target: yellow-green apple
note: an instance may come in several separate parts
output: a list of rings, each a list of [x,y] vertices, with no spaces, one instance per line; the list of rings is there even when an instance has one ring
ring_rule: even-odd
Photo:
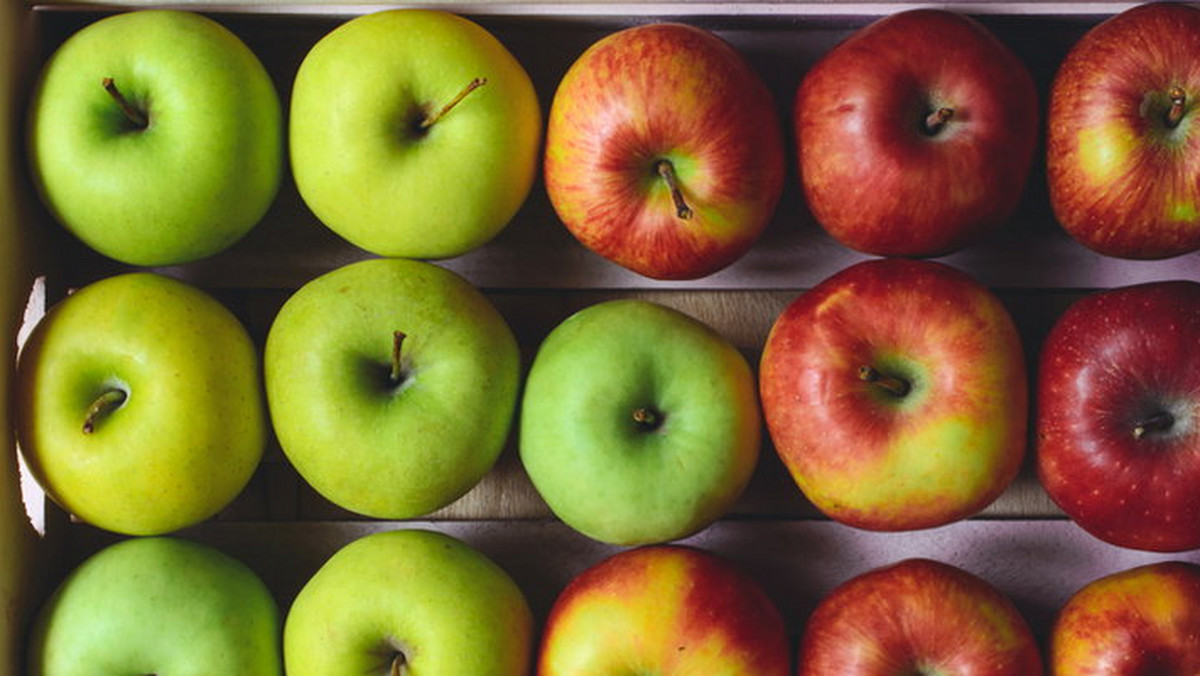
[[[939,263],[895,258],[864,261],[833,275],[795,299],[776,320],[767,339],[760,365],[760,388],[767,425],[776,450],[802,491],[819,509],[838,521],[871,530],[907,530],[938,526],[969,516],[994,500],[1014,478],[1022,462],[1026,443],[1028,387],[1021,341],[1009,312],[992,292],[961,271]]]
[[[40,611],[29,640],[29,676],[93,676],[97,674],[222,674],[230,676],[282,676],[283,669],[280,645],[281,619],[275,600],[261,579],[243,563],[212,547],[183,539],[159,537],[122,540],[89,557],[65,579]]]
[[[283,126],[280,100],[272,80],[254,53],[235,35],[212,19],[183,10],[141,10],[110,16],[90,24],[69,38],[46,63],[28,114],[30,164],[45,205],[64,226],[88,246],[113,259],[134,265],[167,265],[202,259],[235,244],[260,221],[277,193],[283,166]]]
[[[891,676],[898,674],[921,674],[955,676],[1040,676],[1044,669],[1038,645],[1026,621],[1010,600],[986,580],[948,564],[926,559],[910,559],[875,569],[846,581],[824,597],[808,619],[800,641],[798,676]]]
[[[1018,207],[1032,164],[1039,131],[1038,98],[1031,75],[1016,55],[986,28],[972,18],[946,10],[925,8],[895,13],[862,28],[824,55],[804,76],[793,103],[801,184],[814,218],[837,240],[854,249],[879,255],[934,256],[961,249],[1004,224]]]
[[[438,509],[464,494],[491,468],[504,446],[514,416],[520,380],[520,358],[516,341],[505,319],[482,293],[456,274],[428,262],[377,258],[350,264],[309,281],[287,300],[270,326],[264,357],[266,392],[275,433],[285,454],[305,480],[327,499],[347,509],[378,518],[406,519]]]
[[[186,283],[148,272],[132,272],[94,282],[57,303],[37,325],[22,350],[17,378],[17,430],[22,452],[47,494],[65,509],[92,525],[125,534],[152,535],[174,531],[211,517],[237,496],[257,468],[266,442],[268,425],[256,347],[237,317],[212,296]]]
[[[468,19],[442,11],[408,8],[381,11],[351,19],[322,38],[306,55],[296,75],[291,97],[289,141],[292,171],[302,199],[327,227],[357,246],[379,255],[424,258],[450,258],[482,245],[501,231],[524,203],[535,179],[542,131],[541,109],[532,82],[521,64],[492,33]]]
[[[1136,6],[1093,27],[1070,49],[1054,77],[1049,98],[1046,160],[1050,202],[1057,220],[1068,234],[1089,248],[1109,256],[1140,259],[1161,259],[1200,249],[1200,135],[1192,128],[1196,123],[1196,101],[1200,99],[1200,73],[1194,66],[1200,56],[1200,9],[1184,4],[1157,2]]]
[[[1105,576],[1084,586],[1065,603],[1051,629],[1049,640],[1049,668],[1054,676],[1168,676],[1200,673],[1200,568],[1194,564],[1170,561],[1144,565]]]
[[[432,531],[415,529],[380,532],[357,539],[336,552],[301,589],[288,612],[284,632],[284,659],[288,676],[457,674],[475,676],[526,676],[531,668],[533,648],[533,616],[522,591],[503,568],[477,550],[450,536]]]
[[[1200,547],[1200,357],[1200,284],[1190,281],[1164,281],[1106,290],[1077,299],[1058,319],[1042,344],[1037,387],[1037,465],[1041,481],[1050,497],[1084,529],[1106,542],[1130,548],[1160,551],[1181,551]]]
[[[751,247],[771,219],[782,190],[784,169],[782,127],[771,94],[755,70],[735,48],[710,32],[697,27],[670,23],[639,26],[618,31],[593,44],[571,65],[554,94],[548,122],[544,168],[546,188],[554,208],[569,231],[589,249],[637,273],[657,279],[691,279],[706,276],[734,262]]]
[[[625,546],[678,539],[702,529],[723,514],[742,493],[756,465],[761,438],[760,417],[752,371],[741,352],[710,327],[679,311],[642,300],[622,299],[592,305],[567,318],[548,335],[539,348],[526,381],[520,419],[519,452],[528,476],[554,513],[568,525],[593,539]]]
[[[782,616],[759,583],[731,561],[700,549],[675,545],[651,545],[618,553],[585,570],[571,581],[555,601],[546,620],[538,658],[538,676],[608,676],[612,674],[658,674],[664,676],[785,676],[791,673],[789,641]]]

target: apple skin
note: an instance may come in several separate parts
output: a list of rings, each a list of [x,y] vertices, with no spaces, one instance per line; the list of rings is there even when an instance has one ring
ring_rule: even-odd
[[[237,496],[257,468],[266,444],[268,425],[256,346],[238,319],[216,299],[189,284],[148,272],[132,272],[96,281],[58,302],[36,326],[21,352],[16,384],[16,426],[21,449],[32,473],[52,499],[68,511],[94,526],[129,535],[159,535],[195,524],[214,515]],[[125,400],[96,418],[91,434],[84,429],[90,407],[106,392],[124,391]]]
[[[945,254],[968,246],[1005,223],[1016,209],[1032,166],[1039,130],[1038,96],[1031,75],[1017,57],[981,24],[966,16],[940,9],[919,9],[895,13],[860,29],[830,51],[804,75],[793,105],[801,183],[811,212],[821,226],[844,245],[870,254],[919,257]],[[926,133],[923,124],[927,115],[945,106],[954,112],[937,133]]]
[[[606,676],[610,674],[643,673],[683,676],[700,673],[709,676],[784,676],[790,673],[790,645],[783,618],[758,582],[731,562],[703,550],[675,545],[655,545],[619,552],[579,574],[560,594],[546,619],[538,660],[538,676]]]
[[[521,590],[500,566],[463,542],[438,532],[412,529],[373,533],[350,543],[334,554],[303,587],[290,608],[284,628],[284,657],[288,676],[307,676],[423,674],[459,674],[473,676],[527,676],[533,660],[533,615]],[[405,666],[393,671],[397,659]]]
[[[281,619],[278,607],[263,581],[241,562],[209,546],[171,537],[125,539],[94,554],[69,575],[40,611],[29,640],[29,676],[94,676],[98,674],[222,674],[230,676],[282,676]]]
[[[41,198],[58,221],[89,247],[122,263],[145,266],[173,265],[205,258],[233,245],[259,222],[275,198],[283,173],[283,128],[281,103],[273,82],[258,58],[238,37],[211,19],[180,10],[139,10],[97,20],[72,36],[57,50],[44,67],[28,113],[30,163]],[[151,126],[136,131],[101,83],[109,76],[123,95],[147,114]]]
[[[761,423],[752,370],[741,353],[711,328],[682,312],[642,300],[622,299],[594,304],[567,318],[548,335],[539,348],[526,381],[520,420],[519,454],[532,483],[556,515],[568,525],[594,539],[612,544],[635,545],[678,539],[698,531],[725,513],[742,493],[756,465],[761,441]],[[639,411],[649,411],[653,422],[638,422]]]
[[[1188,563],[1168,561],[1145,565],[1112,574],[1089,583],[1070,598],[1061,610],[1051,630],[1049,644],[1049,666],[1055,676],[1137,676],[1155,674],[1200,674],[1200,643],[1195,639],[1200,633],[1200,567]]]
[[[567,229],[589,249],[641,275],[658,279],[695,279],[719,271],[745,254],[767,226],[783,189],[784,147],[780,122],[771,93],[749,63],[733,47],[705,29],[678,24],[660,23],[620,30],[591,45],[572,65],[556,89],[549,116],[544,167],[546,189],[555,210]],[[667,184],[655,171],[659,159],[671,162],[691,217],[681,219]]]
[[[303,200],[324,224],[354,245],[379,255],[430,259],[454,257],[482,245],[501,231],[524,203],[536,177],[542,130],[542,114],[534,87],[522,65],[491,33],[470,20],[438,10],[394,9],[353,18],[324,37],[309,51],[296,74],[290,107],[290,160],[296,183]],[[448,103],[477,77],[488,80],[422,134],[414,130],[422,116]]]
[[[1163,281],[1095,292],[1076,301],[1060,316],[1043,342],[1038,374],[1036,438],[1038,475],[1049,496],[1080,526],[1102,540],[1122,547],[1167,552],[1200,548],[1200,421],[1196,417],[1200,388],[1200,284],[1189,281]],[[1161,412],[1174,418],[1164,427],[1152,423]],[[1146,432],[1139,437],[1134,430],[1141,424]]]
[[[369,259],[339,268],[308,282],[289,298],[277,314],[268,333],[264,357],[265,384],[272,422],[282,449],[303,478],[329,500],[345,508],[377,518],[400,519],[426,514],[450,503],[473,487],[493,465],[505,444],[513,420],[520,382],[520,357],[517,343],[506,321],[485,296],[458,275],[430,263],[401,259]],[[406,333],[401,346],[402,376],[397,386],[391,379],[395,331]]]
[[[859,575],[838,586],[819,603],[804,628],[800,645],[797,676],[893,676],[899,674],[970,674],[974,676],[1041,676],[1044,667],[1038,645],[1025,619],[1005,596],[985,580],[956,567],[927,559],[909,559]]]
[[[958,270],[936,262],[880,258],[857,264],[831,276],[793,301],[777,319],[770,332],[761,359],[759,383],[765,417],[774,446],[803,493],[823,512],[838,521],[864,529],[892,531],[935,527],[969,516],[990,503],[1008,486],[1020,468],[1026,445],[1028,386],[1021,341],[1006,307],[986,288]],[[860,376],[861,367],[906,381],[910,389],[901,397]]]
[[[1086,246],[1104,255],[1134,259],[1163,259],[1200,249],[1200,134],[1196,133],[1195,101],[1200,100],[1200,73],[1193,66],[1200,57],[1200,10],[1191,6],[1165,2],[1139,5],[1106,20],[1086,33],[1065,56],[1053,80],[1049,99],[1046,160],[1050,202],[1056,218],[1067,233]],[[1171,89],[1178,86],[1186,96],[1181,118],[1175,127],[1168,125]]]

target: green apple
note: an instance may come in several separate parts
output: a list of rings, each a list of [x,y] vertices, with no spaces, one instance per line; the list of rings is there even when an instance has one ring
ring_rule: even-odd
[[[542,119],[536,92],[524,68],[495,37],[479,25],[456,15],[436,10],[396,9],[361,16],[345,23],[321,39],[306,56],[297,73],[292,92],[289,141],[293,175],[302,198],[322,222],[349,242],[379,255],[421,258],[454,257],[487,242],[506,226],[528,195],[536,174]]]
[[[520,457],[534,485],[553,511],[568,525],[598,541],[626,545],[674,540],[700,530],[724,513],[741,494],[755,468],[761,439],[760,418],[753,374],[743,355],[710,327],[678,311],[645,301],[625,299],[601,303],[577,312],[553,330],[539,348],[527,379],[520,423]]]
[[[96,526],[125,534],[148,535],[167,533],[209,518],[237,496],[258,466],[266,442],[267,422],[256,349],[245,329],[232,313],[207,293],[177,280],[147,272],[132,272],[94,282],[59,302],[36,326],[22,351],[17,376],[17,429],[22,450],[31,470],[51,498],[71,513]]]
[[[284,656],[288,676],[392,675],[526,676],[532,661],[533,617],[522,590],[500,566],[467,544],[438,532],[417,529],[380,532],[355,540],[334,554],[303,587],[290,608],[284,628]]]
[[[197,14],[174,10],[144,10],[115,15],[94,22],[70,37],[46,63],[28,115],[30,164],[44,203],[58,220],[85,244],[113,259],[135,265],[169,265],[205,258],[236,243],[259,221],[273,201],[281,180],[283,159],[282,109],[274,84],[256,55],[236,36],[217,22]]]
[[[272,422],[282,449],[303,478],[332,503],[375,518],[408,518],[436,510],[464,494],[490,470],[505,444],[513,418],[520,378],[520,352],[508,324],[486,297],[458,275],[430,263],[401,259],[368,259],[337,269],[307,283],[288,299],[272,323],[264,350],[265,382]]]
[[[40,611],[30,637],[28,673],[32,676],[87,676],[129,674],[160,674],[164,676],[269,676],[282,674],[280,614],[274,599],[262,580],[243,563],[209,546],[173,537],[123,539],[90,557],[66,578]]]

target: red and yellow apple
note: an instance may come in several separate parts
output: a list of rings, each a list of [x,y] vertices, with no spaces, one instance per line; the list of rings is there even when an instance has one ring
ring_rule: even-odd
[[[760,390],[767,426],[777,451],[802,491],[822,512],[841,522],[864,529],[897,531],[933,527],[969,516],[993,501],[1015,477],[1024,456],[1027,424],[1027,379],[1021,342],[1010,314],[994,293],[961,271],[939,263],[896,258],[865,261],[837,273],[795,299],[776,320],[767,339],[760,365]]]
[[[797,676],[893,676],[899,674],[947,674],[981,676],[1039,676],[1044,670],[1037,642],[1024,618],[1010,600],[987,581],[952,565],[925,559],[910,559],[861,574],[839,586],[821,601],[808,620],[801,639]]]
[[[1107,19],[1087,32],[1071,49],[1059,67],[1052,84],[1047,115],[1047,172],[1050,201],[1056,218],[1067,233],[1091,249],[1110,256],[1140,259],[1161,259],[1200,249],[1200,136],[1195,103],[1200,97],[1200,8],[1165,2],[1140,5]]]
[[[664,676],[783,676],[790,673],[790,650],[785,625],[778,610],[757,581],[732,562],[704,550],[677,545],[654,545],[623,551],[580,573],[561,593],[547,616],[538,662],[538,676],[599,676],[652,673]]]
[[[1031,75],[1016,55],[976,20],[946,10],[919,9],[892,14],[861,29],[831,50],[805,74],[794,101],[794,115],[801,181],[808,205],[817,221],[837,240],[854,249],[879,255],[928,256],[944,254],[965,247],[1008,221],[1022,196],[1036,148],[1039,119],[1038,98]]]
[[[1054,676],[1138,676],[1200,673],[1200,581],[1200,566],[1181,562],[1161,562],[1141,566],[1109,575],[1089,583],[1073,595],[1060,611],[1050,633],[1049,666]]]
[[[784,171],[782,130],[771,94],[755,70],[734,47],[704,29],[678,24],[650,24],[622,30],[595,43],[574,62],[557,87],[549,114],[544,169],[546,188],[554,208],[568,230],[589,249],[637,273],[657,279],[692,279],[712,274],[744,255],[765,228],[781,195]]]

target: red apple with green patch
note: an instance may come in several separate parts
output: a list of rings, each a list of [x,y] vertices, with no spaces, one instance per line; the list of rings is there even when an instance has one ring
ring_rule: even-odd
[[[1167,2],[1142,4],[1108,19],[1091,29],[1072,47],[1056,73],[1050,93],[1047,140],[1047,172],[1050,201],[1057,219],[1067,233],[1089,248],[1109,256],[1138,259],[1162,259],[1200,249],[1200,130],[1196,104],[1200,97],[1200,14],[1200,8]]]
[[[613,674],[641,674],[727,676],[783,676],[790,673],[790,649],[785,625],[778,610],[757,581],[728,560],[699,549],[676,545],[658,545],[623,551],[582,572],[563,590],[548,614],[539,655],[538,676],[609,676]]]
[[[1028,624],[1011,601],[987,581],[952,565],[925,559],[910,559],[864,573],[840,585],[824,598],[809,618],[800,642],[798,676],[893,676],[897,674],[996,676],[1038,676],[1044,672],[1039,648]]]
[[[901,259],[878,259],[857,264],[828,278],[793,301],[776,320],[767,339],[760,365],[760,390],[765,417],[775,448],[804,494],[824,513],[843,523],[865,529],[893,531],[935,527],[969,516],[993,501],[1012,481],[1021,465],[1026,443],[1028,386],[1021,341],[1008,310],[992,292],[961,271],[939,263]]]
[[[1109,575],[1087,584],[1069,599],[1060,612],[1050,634],[1049,665],[1055,676],[1141,676],[1151,674],[1200,674],[1200,566],[1181,562],[1161,562],[1141,566]]]
[[[595,43],[574,62],[557,87],[549,116],[544,167],[547,192],[556,212],[569,231],[589,249],[641,275],[661,279],[691,279],[707,276],[729,265],[745,253],[765,228],[782,192],[784,169],[782,130],[771,93],[754,69],[735,48],[707,30],[679,24],[652,24],[621,30]]]

